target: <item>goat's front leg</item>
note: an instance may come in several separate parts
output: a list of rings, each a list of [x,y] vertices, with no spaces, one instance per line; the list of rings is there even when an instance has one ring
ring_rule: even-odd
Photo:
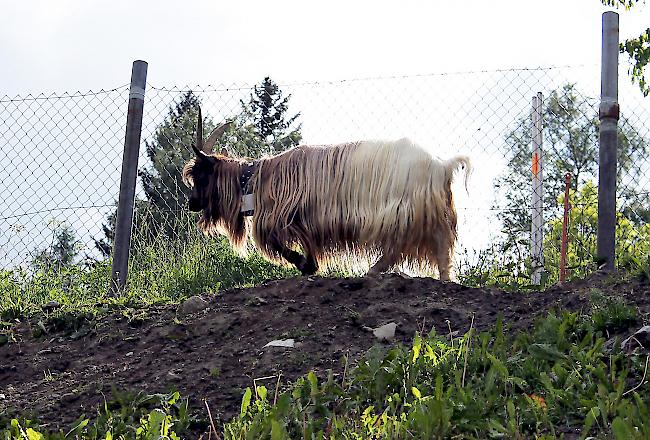
[[[307,253],[306,257],[284,245],[274,238],[272,244],[273,249],[286,260],[293,265],[300,271],[302,275],[311,275],[317,272],[318,268],[318,265],[315,258],[311,253]]]
[[[318,265],[313,255],[309,254],[305,257],[296,251],[286,248],[285,252],[281,254],[288,262],[292,264],[300,271],[302,275],[311,275],[315,274],[318,270]]]
[[[318,264],[315,258],[312,254],[308,252],[305,259],[305,265],[303,269],[299,269],[303,275],[311,275],[315,274],[318,270]]]

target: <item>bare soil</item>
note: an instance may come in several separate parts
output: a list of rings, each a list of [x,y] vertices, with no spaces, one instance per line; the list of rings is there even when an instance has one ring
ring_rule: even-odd
[[[331,368],[334,374],[342,374],[347,356],[350,369],[363,353],[378,342],[369,329],[391,322],[397,323],[395,342],[410,343],[415,332],[434,329],[439,333],[457,332],[462,335],[473,324],[478,330],[491,328],[501,312],[508,329],[528,329],[538,316],[553,308],[576,310],[588,308],[591,290],[596,288],[608,295],[619,295],[639,308],[639,325],[647,324],[650,311],[650,286],[647,281],[619,280],[601,275],[541,292],[508,292],[489,288],[477,289],[427,278],[406,278],[392,273],[378,277],[339,279],[304,277],[268,282],[254,288],[224,291],[214,296],[195,297],[180,306],[161,306],[138,311],[113,313],[81,323],[74,331],[51,330],[37,337],[40,328],[34,323],[23,322],[15,328],[15,340],[0,347],[0,415],[35,414],[52,428],[65,428],[81,414],[93,416],[106,399],[110,400],[112,389],[153,392],[164,392],[175,389],[188,398],[195,414],[205,417],[204,398],[209,403],[213,417],[225,421],[238,412],[243,390],[255,382],[274,390],[279,374],[282,387],[311,370],[324,377]],[[271,340],[293,338],[297,345],[293,348],[263,347]]]

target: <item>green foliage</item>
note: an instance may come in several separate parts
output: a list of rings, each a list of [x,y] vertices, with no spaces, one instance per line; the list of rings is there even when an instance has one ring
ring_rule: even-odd
[[[486,286],[499,288],[508,291],[537,290],[551,283],[547,273],[543,273],[540,285],[531,284],[532,267],[530,258],[521,253],[518,258],[514,258],[503,250],[501,244],[479,251],[471,258],[466,251],[465,258],[461,258],[461,263],[458,269],[458,278],[460,283],[467,286],[478,287]],[[526,243],[520,243],[522,249]],[[519,246],[513,249],[518,250]]]
[[[634,272],[638,275],[641,280],[650,280],[650,254],[644,257],[642,256],[638,258],[635,258],[630,262]]]
[[[181,173],[183,167],[194,155],[191,147],[195,142],[199,100],[191,91],[187,91],[178,102],[171,105],[165,119],[156,129],[151,140],[146,141],[147,164],[138,171],[145,197],[135,201],[133,228],[133,253],[138,252],[139,248],[148,246],[153,235],[164,233],[171,239],[184,239],[183,233],[188,227],[179,220],[190,218],[180,215],[185,211],[190,192],[189,188],[183,183]],[[116,211],[107,217],[107,223],[103,225],[104,238],[96,241],[96,246],[106,257],[110,256],[115,233]],[[205,137],[215,128],[210,118],[206,117],[203,123]]]
[[[471,439],[496,438],[560,438],[566,429],[582,429],[582,437],[647,438],[650,432],[647,420],[650,390],[646,382],[632,392],[632,384],[640,383],[644,370],[644,361],[635,356],[627,357],[616,349],[606,349],[601,331],[590,317],[566,312],[561,314],[552,313],[539,321],[533,331],[508,337],[500,320],[493,331],[476,334],[471,331],[463,337],[450,340],[432,333],[427,336],[416,335],[411,347],[376,348],[370,351],[344,382],[335,381],[331,373],[322,384],[313,373],[297,381],[290,390],[280,393],[275,403],[268,401],[266,389],[255,394],[249,389],[245,392],[240,415],[224,426],[225,439],[328,438],[368,439],[463,438]]]
[[[52,219],[47,223],[52,232],[51,242],[48,247],[37,252],[31,263],[32,267],[43,270],[60,270],[72,264],[74,260],[79,254],[79,243],[72,228],[67,223],[59,221],[55,219]]]
[[[33,272],[21,268],[0,271],[0,315],[4,319],[13,319],[41,312],[41,308],[50,301],[77,306],[89,305],[101,300],[104,296],[110,273],[110,265],[107,261],[91,267],[72,265],[59,269],[47,268]]]
[[[644,69],[650,61],[650,28],[647,28],[639,37],[627,40],[619,46],[620,53],[627,53],[631,61],[632,67],[629,71],[630,76],[633,83],[638,81],[639,87],[644,96],[648,96],[650,92],[650,87],[646,81]],[[601,0],[602,5],[618,8],[622,8],[627,11],[631,10],[641,1],[645,4],[645,0]]]
[[[625,40],[620,46],[620,52],[628,54],[632,62],[632,66],[629,72],[633,83],[638,82],[639,87],[645,97],[650,93],[650,87],[645,78],[645,72],[644,70],[650,61],[650,28],[647,28],[639,37]]]
[[[572,277],[584,277],[597,267],[596,241],[597,233],[597,188],[591,181],[587,181],[579,190],[569,190],[569,202],[571,209],[569,213],[567,265]],[[643,259],[650,257],[650,224],[636,225],[622,213],[618,211],[616,230],[616,263],[619,268],[637,269]],[[544,239],[545,259],[545,267],[549,271],[551,280],[557,280],[559,267],[563,217],[559,216],[549,221],[549,230]],[[564,194],[557,199],[557,207],[564,205]]]
[[[544,256],[545,272],[540,286],[531,285],[532,268],[527,248],[530,244],[527,238],[523,238],[510,248],[508,242],[481,251],[472,258],[466,254],[464,261],[474,260],[473,264],[464,264],[459,267],[459,279],[462,284],[472,286],[492,286],[511,291],[531,289],[536,289],[556,283],[559,279],[560,256],[563,221],[563,215],[560,210],[564,204],[563,193],[556,201],[556,217],[547,220],[548,230],[544,237]],[[592,181],[587,181],[578,189],[569,191],[569,212],[567,261],[568,279],[577,279],[586,277],[598,268],[597,247],[597,188]],[[650,223],[636,224],[620,210],[617,214],[616,237],[616,266],[620,269],[648,278],[650,274]]]
[[[626,304],[624,300],[617,298],[608,297],[598,290],[593,290],[591,298],[591,308],[592,306],[591,320],[595,331],[608,332],[614,333],[627,330],[637,322],[637,316],[636,309]]]
[[[193,221],[186,220],[181,215],[179,222],[186,227],[182,234],[186,239],[170,241],[164,233],[160,233],[150,238],[150,244],[135,254],[129,264],[129,290],[127,294],[135,298],[147,297],[156,298],[160,301],[174,301],[201,292],[215,292],[221,289],[256,285],[266,280],[293,276],[295,272],[268,262],[251,248],[246,256],[236,255],[225,237],[206,237],[198,230]]]
[[[267,280],[295,276],[297,272],[268,262],[252,249],[246,256],[236,255],[224,237],[207,238],[195,227],[193,219],[180,217],[179,221],[186,228],[182,232],[184,239],[170,240],[164,231],[160,230],[156,233],[147,231],[146,246],[142,246],[133,256],[129,264],[129,280],[126,291],[118,297],[108,296],[108,286],[111,270],[111,260],[101,261],[91,265],[72,264],[61,267],[39,267],[33,270],[24,269],[0,270],[0,316],[4,321],[27,316],[43,321],[43,333],[51,330],[54,321],[58,317],[71,322],[70,329],[74,333],[88,323],[97,311],[109,311],[116,307],[140,307],[160,303],[177,302],[200,292],[216,292],[221,289],[255,285]],[[43,307],[53,300],[59,306],[50,311],[44,311]],[[77,322],[72,316],[91,317],[83,322]]]
[[[545,286],[558,280],[560,246],[563,212],[564,176],[568,173],[571,177],[571,210],[569,228],[569,249],[568,264],[572,278],[585,276],[598,266],[596,259],[597,197],[593,182],[598,171],[598,128],[597,113],[574,85],[568,84],[545,98],[543,111],[544,141],[546,154],[543,160],[544,186],[543,204],[546,221],[544,226],[545,268],[547,272],[541,284]],[[526,115],[504,139],[511,152],[506,170],[495,182],[497,216],[503,225],[503,234],[491,249],[483,250],[474,264],[462,268],[459,278],[471,285],[493,285],[506,288],[528,288],[531,271],[530,248],[531,210],[522,207],[530,206],[530,164],[532,149],[529,119]],[[618,195],[625,203],[618,215],[617,246],[618,267],[641,268],[648,254],[648,247],[643,245],[650,233],[648,229],[650,194],[622,182],[638,182],[645,171],[638,165],[648,152],[647,142],[624,116],[620,119],[617,155],[618,170],[617,175]]]
[[[139,170],[139,176],[141,180],[145,196],[146,204],[142,202],[140,208],[149,207],[149,222],[148,229],[156,231],[163,227],[171,238],[179,233],[177,217],[186,206],[191,191],[183,182],[181,174],[182,168],[194,155],[191,147],[195,142],[199,103],[199,99],[189,90],[176,105],[171,107],[165,120],[157,127],[152,140],[146,142],[146,152],[149,162],[147,166]],[[208,117],[203,123],[205,139],[215,126]]]
[[[300,131],[301,125],[296,123],[299,113],[292,116],[287,115],[289,102],[291,95],[285,97],[277,84],[267,76],[260,84],[255,86],[248,102],[240,101],[241,107],[241,112],[233,118],[234,124],[229,127],[220,141],[220,145],[226,148],[229,153],[236,156],[256,159],[268,154],[275,154],[294,146],[298,145],[302,138]]]
[[[183,437],[198,422],[189,415],[187,399],[181,400],[178,392],[163,394],[147,395],[140,393],[134,395],[114,393],[117,397],[115,401],[106,402],[93,420],[84,416],[79,417],[68,430],[49,431],[46,426],[40,426],[37,421],[31,420],[11,419],[7,421],[0,420],[0,438],[8,440],[12,439],[31,440],[61,440],[65,439],[104,440],[121,439],[154,440],[166,439],[177,440]]]
[[[265,153],[278,153],[298,144],[302,137],[300,133],[300,123],[294,129],[293,127],[300,113],[291,116],[287,116],[288,106],[291,95],[285,97],[277,84],[270,77],[265,77],[259,85],[255,85],[248,104],[241,101],[243,112],[240,119],[244,121],[242,126],[248,128],[247,132],[252,132],[259,140],[257,150],[246,152],[245,156],[258,157]]]
[[[645,2],[645,0],[601,0],[601,3],[604,5],[618,8],[621,7],[625,9],[625,10],[629,10],[634,6],[641,1]]]
[[[565,174],[570,173],[573,190],[596,178],[598,168],[598,129],[597,113],[574,85],[568,84],[561,89],[554,91],[544,100],[543,116],[544,134],[544,149],[547,153],[543,161],[544,185],[543,205],[547,214],[560,217],[562,210],[556,203],[558,197],[564,193]],[[498,217],[503,223],[504,240],[501,244],[503,253],[514,255],[521,261],[528,253],[531,218],[530,209],[521,209],[530,205],[530,165],[532,150],[529,117],[521,118],[515,129],[506,136],[505,140],[511,154],[507,166],[506,172],[495,181],[498,208],[506,208],[499,210]],[[647,205],[648,197],[640,197],[634,189],[619,185],[623,181],[637,181],[644,171],[635,164],[647,154],[647,143],[625,118],[621,117],[617,154],[619,193],[621,197],[630,199],[632,205],[624,214],[637,223],[647,223],[650,219],[642,209],[635,209]],[[634,212],[639,212],[641,217],[637,218]]]
[[[181,100],[171,106],[165,119],[156,129],[152,140],[146,140],[146,154],[149,160],[146,166],[141,168],[138,173],[143,187],[145,198],[135,200],[133,232],[141,241],[147,238],[146,232],[163,230],[169,237],[178,238],[179,230],[175,227],[179,225],[177,218],[179,214],[186,206],[190,191],[182,181],[181,172],[184,165],[194,154],[191,148],[195,141],[195,136],[199,99],[189,90],[182,96]],[[104,238],[95,241],[97,247],[106,257],[110,256],[115,233],[116,211],[108,215],[107,222],[103,226]],[[206,137],[215,125],[207,117],[203,124]],[[147,244],[133,240],[135,252],[138,246]]]
[[[195,133],[198,115],[199,99],[189,90],[176,105],[171,107],[165,120],[157,127],[152,140],[146,142],[146,154],[150,162],[146,168],[141,169],[139,173],[147,200],[157,206],[173,211],[179,210],[188,200],[189,191],[183,183],[179,172],[184,164],[195,155],[190,147],[195,144]],[[214,128],[214,124],[208,118],[204,123],[204,138]]]

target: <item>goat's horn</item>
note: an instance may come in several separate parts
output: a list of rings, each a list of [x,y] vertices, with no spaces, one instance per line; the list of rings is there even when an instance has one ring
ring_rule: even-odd
[[[213,147],[217,141],[223,134],[226,130],[232,123],[234,121],[228,121],[223,124],[215,129],[210,135],[203,146],[203,151],[209,154],[212,152]]]
[[[203,137],[202,118],[202,114],[200,106],[198,108],[198,118],[196,132],[196,148],[201,151],[201,150],[205,151],[204,148]]]

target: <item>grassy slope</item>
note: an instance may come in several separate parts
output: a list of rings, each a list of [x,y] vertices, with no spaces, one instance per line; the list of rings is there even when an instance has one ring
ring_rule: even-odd
[[[648,356],[642,352],[624,352],[615,338],[608,342],[604,335],[625,329],[637,319],[634,309],[617,300],[595,294],[590,313],[583,315],[567,312],[553,312],[539,321],[533,331],[510,335],[499,320],[491,331],[478,334],[473,331],[453,339],[436,334],[415,335],[412,345],[371,350],[360,364],[343,378],[330,377],[321,383],[310,373],[282,393],[260,387],[247,390],[243,397],[241,415],[218,429],[220,437],[236,439],[283,438],[580,438],[584,437],[634,439],[650,438],[649,414],[650,388],[646,380]],[[187,403],[176,394],[147,396],[118,393],[94,418],[82,418],[67,432],[51,432],[36,422],[17,419],[0,421],[0,438],[110,438],[122,435],[128,438],[156,438],[160,436],[194,438],[210,429],[209,418],[195,420],[187,411]]]

